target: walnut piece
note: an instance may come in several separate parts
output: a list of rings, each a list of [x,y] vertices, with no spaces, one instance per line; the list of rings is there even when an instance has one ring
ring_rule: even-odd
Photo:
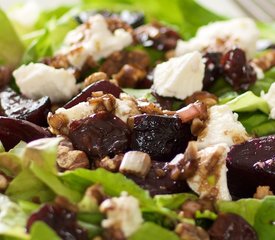
[[[258,186],[256,192],[253,196],[254,198],[258,199],[262,199],[266,197],[266,196],[273,195],[273,192],[271,191],[269,186]]]

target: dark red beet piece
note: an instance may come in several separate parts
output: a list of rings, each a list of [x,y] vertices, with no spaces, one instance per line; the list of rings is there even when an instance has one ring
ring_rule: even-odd
[[[10,88],[6,86],[0,93],[0,111],[1,115],[9,117],[14,118],[25,120],[36,124],[42,126],[47,126],[47,116],[49,112],[51,107],[51,103],[49,97],[43,97],[37,100],[33,100],[26,97],[18,94]]]
[[[209,52],[211,53],[206,53],[203,57],[205,61],[205,72],[203,82],[203,88],[204,90],[207,89],[212,86],[215,81],[221,76],[221,71],[220,60],[222,56],[222,54],[218,52]]]
[[[83,90],[76,96],[71,100],[63,106],[63,107],[67,109],[72,107],[76,105],[81,102],[86,101],[88,98],[92,96],[92,93],[97,91],[101,91],[106,94],[111,94],[117,98],[119,98],[120,93],[122,93],[123,92],[121,88],[113,84],[109,81],[105,80],[100,80],[102,81],[95,82],[95,83],[88,86]]]
[[[42,221],[46,223],[50,227],[55,230],[56,233],[64,240],[89,240],[88,235],[86,230],[85,230],[77,224],[77,220],[76,213],[61,207],[58,205],[50,204],[46,204],[36,212],[32,214],[29,218],[27,222],[27,231],[30,232],[32,225],[37,221]]]
[[[178,39],[181,39],[180,35],[174,30],[173,29],[156,22],[151,24],[143,25],[135,29],[135,34],[137,41],[145,47],[152,47],[160,51],[167,51],[173,49],[175,49],[177,42]]]
[[[155,115],[139,115],[134,117],[134,123],[132,131],[133,131],[131,139],[131,149],[148,153],[154,160],[165,161],[170,161],[176,154],[184,152],[186,148],[188,141],[191,140],[190,126],[181,122],[180,118],[176,117]]]
[[[104,157],[108,155],[111,156],[123,152],[128,148],[130,132],[126,124],[122,120],[110,113],[106,112],[99,112],[88,117],[77,121],[73,121],[69,126],[69,137],[73,144],[75,148],[83,151],[91,158],[100,158]]]
[[[170,175],[170,171],[167,171],[166,164],[168,163],[164,162],[160,162],[152,160],[152,166],[149,172],[146,176],[147,177],[143,178],[128,174],[126,176],[134,181],[140,186],[144,189],[148,190],[152,196],[159,194],[167,194],[180,193],[190,191],[190,190],[186,182],[187,181],[175,181],[171,179]],[[162,171],[164,175],[163,175],[159,173],[160,169]]]
[[[255,231],[243,218],[238,215],[230,213],[222,213],[224,214],[219,214],[217,218],[212,226],[208,231],[211,238],[211,240],[256,240],[258,239],[257,235]]]
[[[274,193],[275,189],[275,135],[271,136],[253,139],[241,144],[232,146],[227,156],[228,178],[229,189],[232,194],[238,197],[252,197],[256,190],[257,186],[262,185],[269,186]]]
[[[41,127],[30,122],[24,120],[20,120],[6,117],[0,117],[0,140],[4,146],[6,151],[12,148],[21,141],[29,142],[40,138],[50,137],[51,135],[48,131]]]
[[[246,56],[244,51],[238,48],[229,51],[223,56],[221,60],[221,64],[223,69],[223,73],[226,81],[230,83],[233,86],[234,90],[247,90],[249,87],[251,85],[256,81],[257,77],[256,78],[256,73],[253,67],[247,63],[247,61]]]

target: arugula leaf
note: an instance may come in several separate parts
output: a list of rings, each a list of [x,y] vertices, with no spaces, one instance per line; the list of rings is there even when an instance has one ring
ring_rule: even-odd
[[[55,240],[61,240],[61,238],[57,236],[57,235],[48,225],[43,222],[39,221],[37,221],[32,225],[30,234],[31,236],[30,240],[50,240],[48,239]]]
[[[275,29],[275,23],[273,22],[271,23],[257,22],[257,26],[260,31],[260,38],[264,39],[268,39],[274,41],[275,41],[275,37],[273,33],[274,33]]]
[[[0,20],[1,24],[0,39],[0,65],[4,65],[4,64],[15,68],[20,61],[24,51],[24,47],[22,43],[18,37],[13,27],[5,13],[0,8]]]
[[[153,240],[151,239],[165,240],[169,239],[170,240],[179,240],[179,237],[173,232],[159,226],[155,224],[150,222],[145,222],[131,237],[130,235],[129,240]]]

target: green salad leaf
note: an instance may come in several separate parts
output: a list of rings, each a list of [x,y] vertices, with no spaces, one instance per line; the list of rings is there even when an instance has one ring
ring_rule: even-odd
[[[239,112],[254,112],[258,110],[262,111],[264,113],[269,114],[270,111],[268,103],[262,98],[257,96],[252,92],[250,91],[248,91],[238,96],[230,101],[226,103],[230,108],[232,111]]]
[[[39,221],[37,221],[32,225],[30,233],[31,237],[30,240],[50,240],[48,239],[55,240],[61,240],[61,238],[57,236],[55,232],[49,227],[48,226],[48,225],[43,222]]]
[[[0,9],[0,20],[1,24],[0,39],[0,65],[5,65],[3,64],[13,67],[15,67],[20,61],[24,51],[24,47],[22,43],[16,33],[10,21],[6,15],[3,10]]]
[[[179,237],[173,232],[159,226],[155,224],[150,222],[145,222],[131,237],[130,235],[129,240],[153,240],[151,239],[165,240],[169,239],[170,240],[179,240]]]

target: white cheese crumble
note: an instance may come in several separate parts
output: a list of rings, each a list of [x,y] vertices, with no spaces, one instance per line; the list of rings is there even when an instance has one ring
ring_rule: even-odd
[[[225,105],[216,105],[211,107],[208,111],[209,111],[209,118],[205,129],[201,133],[198,137],[197,141],[199,149],[206,148],[206,147],[215,145],[220,143],[224,143],[228,146],[232,146],[232,145],[241,143],[248,140],[248,135],[245,129],[242,124],[238,120],[238,115],[230,110],[229,106]]]
[[[195,50],[202,51],[209,48],[213,49],[217,48],[222,51],[227,51],[232,48],[236,46],[244,50],[250,59],[256,52],[256,43],[259,36],[259,32],[255,23],[252,19],[248,18],[237,18],[232,20],[215,22],[199,28],[197,32],[195,37],[188,41],[178,40],[177,46],[175,52],[176,56],[180,56]]]
[[[203,81],[205,65],[204,65],[201,54],[196,51],[177,58],[172,58],[165,62],[157,65],[154,72],[154,88],[159,96],[171,97],[175,97],[179,99],[184,99],[192,94],[197,91],[201,91],[203,86]]]
[[[199,151],[198,154],[198,168],[195,174],[192,178],[188,178],[187,182],[190,188],[194,191],[199,194],[201,198],[206,197],[213,198],[219,200],[232,200],[228,189],[227,182],[227,178],[226,171],[227,173],[226,160],[227,153],[230,149],[224,144],[216,144],[218,145],[211,146]]]
[[[123,29],[116,29],[113,33],[108,29],[108,25],[103,16],[98,14],[89,18],[88,22],[81,25],[75,29],[69,32],[65,38],[64,45],[59,52],[63,54],[68,54],[68,58],[71,64],[77,68],[81,68],[89,56],[90,56],[96,61],[107,57],[116,51],[119,51],[128,46],[134,41],[131,34]]]
[[[105,200],[100,206],[100,211],[107,214],[107,219],[102,221],[102,226],[105,228],[113,228],[120,229],[126,238],[133,234],[140,227],[143,222],[142,214],[141,213],[138,200],[132,196],[127,196],[124,192],[120,197],[116,197],[109,199]]]
[[[19,68],[14,71],[13,75],[18,86],[22,94],[26,95],[28,97],[33,99],[37,99],[44,96],[49,96],[52,102],[59,102],[68,100],[72,97],[77,93],[78,89],[74,75],[70,72],[64,69],[56,69],[53,67],[40,63],[31,63],[27,65],[23,65]]]
[[[275,119],[275,83],[272,83],[272,84],[269,89],[267,93],[266,94],[262,93],[261,95],[263,96],[261,96],[268,104],[270,109],[270,113],[269,117],[273,119]]]
[[[76,105],[72,107],[67,109],[63,108],[60,108],[56,110],[55,114],[62,114],[66,116],[69,122],[74,121],[72,120],[77,120],[85,118],[94,113],[94,106],[90,104],[88,103],[90,102],[81,102]]]

